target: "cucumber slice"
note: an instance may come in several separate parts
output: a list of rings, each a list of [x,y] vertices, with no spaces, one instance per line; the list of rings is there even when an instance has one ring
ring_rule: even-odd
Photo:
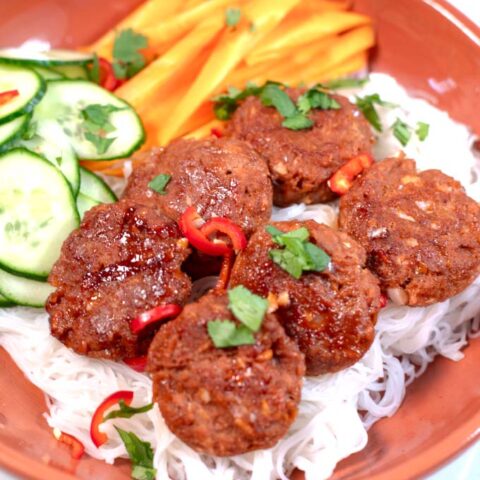
[[[6,307],[13,306],[14,304],[14,303],[7,299],[7,298],[0,294],[0,307]]]
[[[68,181],[75,197],[78,193],[80,184],[80,176],[78,160],[67,135],[64,132],[61,126],[54,120],[35,120],[35,113],[32,121],[36,132],[30,140],[20,140],[17,145],[24,147],[44,157],[61,171]]]
[[[85,213],[93,207],[102,203],[87,196],[80,192],[77,197],[76,201],[77,205],[77,208],[80,218],[83,219]]]
[[[56,119],[63,127],[68,136],[78,157],[87,160],[103,160],[128,157],[131,153],[138,149],[145,139],[145,134],[142,123],[134,110],[125,102],[101,87],[89,81],[75,80],[65,80],[53,80],[49,82],[47,93],[35,110],[35,116],[40,119]],[[84,108],[91,105],[113,106],[122,109],[111,113],[108,118],[114,129],[106,134],[106,138],[110,139],[115,138],[104,153],[98,153],[96,146],[85,138],[85,121],[81,113]]]
[[[17,65],[41,65],[45,66],[62,65],[85,65],[93,60],[93,56],[92,54],[69,50],[61,49],[54,49],[42,51],[32,51],[22,48],[4,48],[0,50],[0,60]]]
[[[71,79],[89,79],[88,72],[85,66],[79,65],[64,65],[52,67],[55,73],[58,73],[60,77]]]
[[[35,307],[44,307],[45,304],[48,297],[55,289],[47,283],[21,277],[12,274],[0,269],[0,293],[9,301],[19,305]]]
[[[23,134],[27,131],[31,115],[26,113],[25,115],[18,117],[11,121],[7,123],[0,125],[0,152],[4,151],[12,146],[17,140],[21,138]]]
[[[92,172],[80,166],[80,171],[81,185],[80,190],[82,194],[99,203],[111,203],[117,201],[117,197],[104,180]]]
[[[0,268],[17,275],[38,279],[46,278],[59,255],[63,241],[80,223],[74,197],[66,179],[54,166],[41,156],[22,148],[17,148],[0,155],[0,246]],[[3,295],[11,299],[4,291],[0,290]]]
[[[29,68],[31,68],[41,76],[44,80],[49,80],[65,78],[63,74],[50,68],[41,66],[33,66]]]
[[[24,114],[29,113],[45,94],[46,88],[46,83],[37,73],[30,69],[12,65],[0,64],[0,92],[12,90],[18,90],[19,95],[15,97],[3,104],[0,103],[0,124],[6,123]]]

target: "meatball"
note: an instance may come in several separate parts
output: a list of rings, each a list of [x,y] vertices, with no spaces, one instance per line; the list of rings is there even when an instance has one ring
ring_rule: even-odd
[[[270,217],[272,205],[272,188],[266,164],[247,143],[233,139],[211,137],[199,140],[181,139],[173,142],[165,150],[155,149],[150,152],[133,172],[129,179],[124,196],[159,209],[166,216],[176,221],[187,208],[194,205],[201,216],[206,220],[216,216],[227,217],[243,228],[246,235],[250,235],[255,228],[267,222]],[[160,174],[172,175],[163,195],[149,188],[148,183]]]
[[[150,208],[124,200],[117,203],[98,206],[87,212],[80,227],[69,235],[62,248],[61,255],[50,274],[49,281],[56,289],[49,297],[46,307],[49,314],[51,331],[54,336],[78,353],[100,358],[121,359],[145,354],[155,329],[147,328],[139,334],[133,334],[130,329],[130,321],[141,313],[159,305],[168,303],[185,304],[191,290],[191,280],[179,269],[190,251],[183,241],[179,241],[180,233],[176,224]]]
[[[380,307],[380,292],[377,279],[365,268],[365,253],[362,247],[347,235],[312,221],[298,222],[290,221],[271,224],[285,233],[305,226],[310,231],[310,241],[327,252],[331,259],[330,265],[322,272],[304,272],[300,279],[296,279],[271,260],[269,251],[278,247],[265,229],[261,228],[252,236],[246,249],[240,253],[234,265],[231,277],[231,286],[243,285],[257,294],[277,298],[280,306],[276,313],[287,334],[294,339],[305,356],[308,375],[317,375],[341,370],[357,362],[369,348],[374,338],[374,329],[376,314]]]
[[[379,278],[383,289],[387,290],[395,302],[414,306],[424,306],[447,299],[465,289],[480,272],[480,206],[468,197],[458,182],[437,170],[417,172],[415,162],[409,159],[391,158],[376,164],[365,173],[341,199],[339,220],[340,228],[358,241],[367,251],[367,265]]]
[[[255,344],[229,348],[216,348],[208,335],[207,322],[215,320],[228,320],[237,322],[228,308],[227,294],[220,295],[208,294],[195,303],[187,305],[179,317],[162,328],[155,337],[149,349],[147,369],[153,376],[153,398],[158,404],[169,429],[182,440],[197,451],[219,456],[228,456],[271,447],[284,436],[296,417],[305,367],[303,356],[281,327],[274,314],[266,314],[260,330],[255,335]]]
[[[281,126],[282,118],[275,108],[264,106],[258,97],[248,97],[233,115],[227,129],[227,135],[248,141],[267,162],[272,178],[274,190],[274,205],[287,206],[296,202],[303,202],[308,204],[329,201],[334,197],[327,184],[329,178],[350,159],[361,153],[370,153],[373,138],[369,124],[358,109],[343,96],[331,95],[342,106],[338,110],[312,110],[308,115],[315,125],[310,129],[294,131]],[[286,91],[295,102],[303,90],[292,89]]]

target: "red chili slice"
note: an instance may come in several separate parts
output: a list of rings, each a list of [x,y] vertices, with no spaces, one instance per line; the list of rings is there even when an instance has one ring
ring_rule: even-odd
[[[181,313],[182,307],[176,304],[165,304],[152,309],[142,313],[131,321],[130,326],[132,333],[137,334],[141,331],[147,326],[161,321],[170,318],[175,317]]]
[[[387,304],[388,302],[388,297],[383,292],[380,296],[380,308],[384,308]]]
[[[106,59],[102,57],[98,58],[100,71],[99,74],[99,84],[104,88],[110,91],[113,91],[120,86],[124,82],[121,80],[116,78],[113,68],[112,63]]]
[[[112,407],[118,404],[120,400],[124,401],[126,405],[130,405],[133,399],[134,393],[133,391],[117,391],[106,398],[96,409],[92,417],[90,428],[90,433],[91,439],[95,446],[99,447],[108,441],[108,436],[99,430],[99,426],[103,423],[106,411]]]
[[[85,449],[84,445],[76,438],[73,436],[63,432],[57,429],[54,429],[54,436],[58,441],[67,445],[70,447],[71,453],[72,458],[76,459],[80,459],[84,453]]]
[[[218,138],[222,138],[223,136],[223,132],[219,129],[214,127],[212,128],[211,129],[211,134],[214,136]]]
[[[128,365],[129,367],[138,372],[144,372],[146,368],[147,361],[147,357],[146,355],[144,356],[134,357],[132,358],[124,359],[124,363]]]
[[[351,159],[336,172],[328,181],[328,185],[331,190],[339,195],[343,195],[350,189],[353,184],[354,178],[371,166],[374,162],[373,158],[367,154],[362,154]]]
[[[233,254],[229,254],[224,256],[219,276],[217,283],[214,288],[214,292],[222,292],[227,289],[230,278],[231,272],[233,265]]]
[[[19,91],[15,89],[11,90],[0,92],[0,105],[3,105],[7,103],[17,96],[19,96]]]
[[[232,243],[233,247],[236,252],[245,249],[247,242],[246,236],[241,228],[236,224],[227,218],[219,217],[215,217],[206,222],[200,229],[200,232],[207,238],[214,233],[219,232],[228,236]]]
[[[197,223],[202,220],[195,207],[191,207],[187,208],[180,218],[178,223],[183,235],[188,239],[189,243],[203,253],[213,256],[223,256],[232,252],[232,249],[225,243],[221,241],[210,241],[205,234],[200,231],[196,224]]]

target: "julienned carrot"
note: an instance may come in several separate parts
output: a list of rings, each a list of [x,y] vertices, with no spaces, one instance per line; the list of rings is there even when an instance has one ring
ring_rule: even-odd
[[[220,39],[218,44],[189,90],[173,112],[170,120],[161,131],[158,140],[161,144],[167,143],[175,136],[182,125],[190,116],[216,89],[247,53],[284,18],[287,14],[300,0],[278,0],[273,11],[271,1],[263,0],[257,0],[244,5],[242,12],[243,21],[234,29],[227,29]]]
[[[115,28],[110,30],[94,43],[87,48],[90,51],[95,52],[100,56],[110,59],[112,58],[112,52],[113,44],[116,32],[123,29],[131,28],[140,32],[146,26],[156,22],[160,19],[165,20],[171,17],[182,5],[182,0],[149,0],[141,5],[116,25]]]
[[[217,15],[208,18],[199,24],[188,34],[163,55],[154,61],[129,81],[116,90],[115,94],[126,100],[135,107],[139,107],[152,99],[160,87],[165,84],[172,75],[172,70],[177,69],[181,69],[185,66],[189,67],[191,62],[219,32],[224,24],[224,20],[223,15]]]

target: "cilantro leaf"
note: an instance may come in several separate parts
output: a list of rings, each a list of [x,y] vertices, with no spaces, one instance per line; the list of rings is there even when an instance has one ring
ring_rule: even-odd
[[[129,28],[121,31],[116,34],[113,47],[113,66],[116,78],[130,78],[143,68],[146,64],[145,57],[139,52],[148,46],[148,39],[144,35],[140,34]]]
[[[125,404],[124,400],[119,400],[119,410],[115,410],[110,412],[109,414],[104,417],[103,421],[105,421],[114,418],[130,418],[134,415],[146,412],[153,408],[153,403],[151,403],[141,407],[131,407]]]
[[[297,112],[295,105],[286,92],[280,89],[278,85],[270,84],[265,86],[265,87],[260,94],[260,98],[263,105],[268,106],[274,106],[281,115],[286,118],[290,117],[296,114]]]
[[[398,139],[402,146],[406,146],[411,138],[411,127],[404,122],[397,118],[395,122],[392,126],[394,136]]]
[[[273,261],[295,278],[299,279],[304,271],[322,271],[327,267],[331,260],[327,253],[314,244],[308,241],[310,234],[307,228],[303,227],[285,233],[272,226],[269,226],[265,228],[272,236],[272,240],[279,245],[284,246],[284,249],[274,249],[270,250],[269,254]]]
[[[97,135],[90,132],[85,132],[85,139],[92,143],[96,147],[97,154],[102,155],[107,152],[110,146],[116,138],[108,138]]]
[[[142,441],[139,437],[132,432],[128,432],[118,427],[115,427],[123,443],[132,462],[132,478],[136,480],[154,480],[156,474],[156,470],[153,466],[153,450],[150,443]]]
[[[170,181],[171,179],[171,175],[167,174],[161,174],[157,176],[154,179],[148,183],[148,187],[153,190],[162,195],[166,194],[165,188]]]
[[[212,98],[214,105],[214,112],[217,118],[221,120],[228,120],[237,108],[238,106],[238,102],[250,96],[254,96],[258,95],[263,87],[258,87],[255,83],[249,82],[244,90],[242,91],[234,87],[229,87],[227,93],[223,93]]]
[[[427,137],[429,133],[429,124],[420,121],[418,122],[417,123],[417,127],[415,132],[420,141],[424,141]]]
[[[232,7],[225,9],[225,22],[228,27],[235,27],[239,22],[241,18],[241,10],[238,8],[230,8]]]
[[[260,296],[254,294],[242,285],[240,285],[228,291],[229,304],[229,308],[236,318],[251,330],[256,333],[259,330],[268,308],[268,301]]]
[[[340,78],[328,81],[319,85],[319,86],[323,87],[327,89],[333,90],[345,88],[350,88],[361,87],[365,85],[369,80],[368,76],[364,78]]]
[[[207,329],[210,337],[217,348],[225,348],[245,345],[254,344],[255,340],[252,331],[244,325],[237,326],[233,321],[227,320],[215,320],[207,322]]]
[[[283,120],[282,125],[284,127],[293,130],[300,130],[309,128],[313,126],[314,122],[302,113],[298,113],[294,115]]]
[[[379,115],[374,105],[377,105],[389,108],[394,108],[398,106],[398,105],[385,101],[380,98],[379,94],[372,94],[364,97],[356,97],[356,104],[363,114],[367,120],[378,132],[382,132],[383,129],[381,123]]]

